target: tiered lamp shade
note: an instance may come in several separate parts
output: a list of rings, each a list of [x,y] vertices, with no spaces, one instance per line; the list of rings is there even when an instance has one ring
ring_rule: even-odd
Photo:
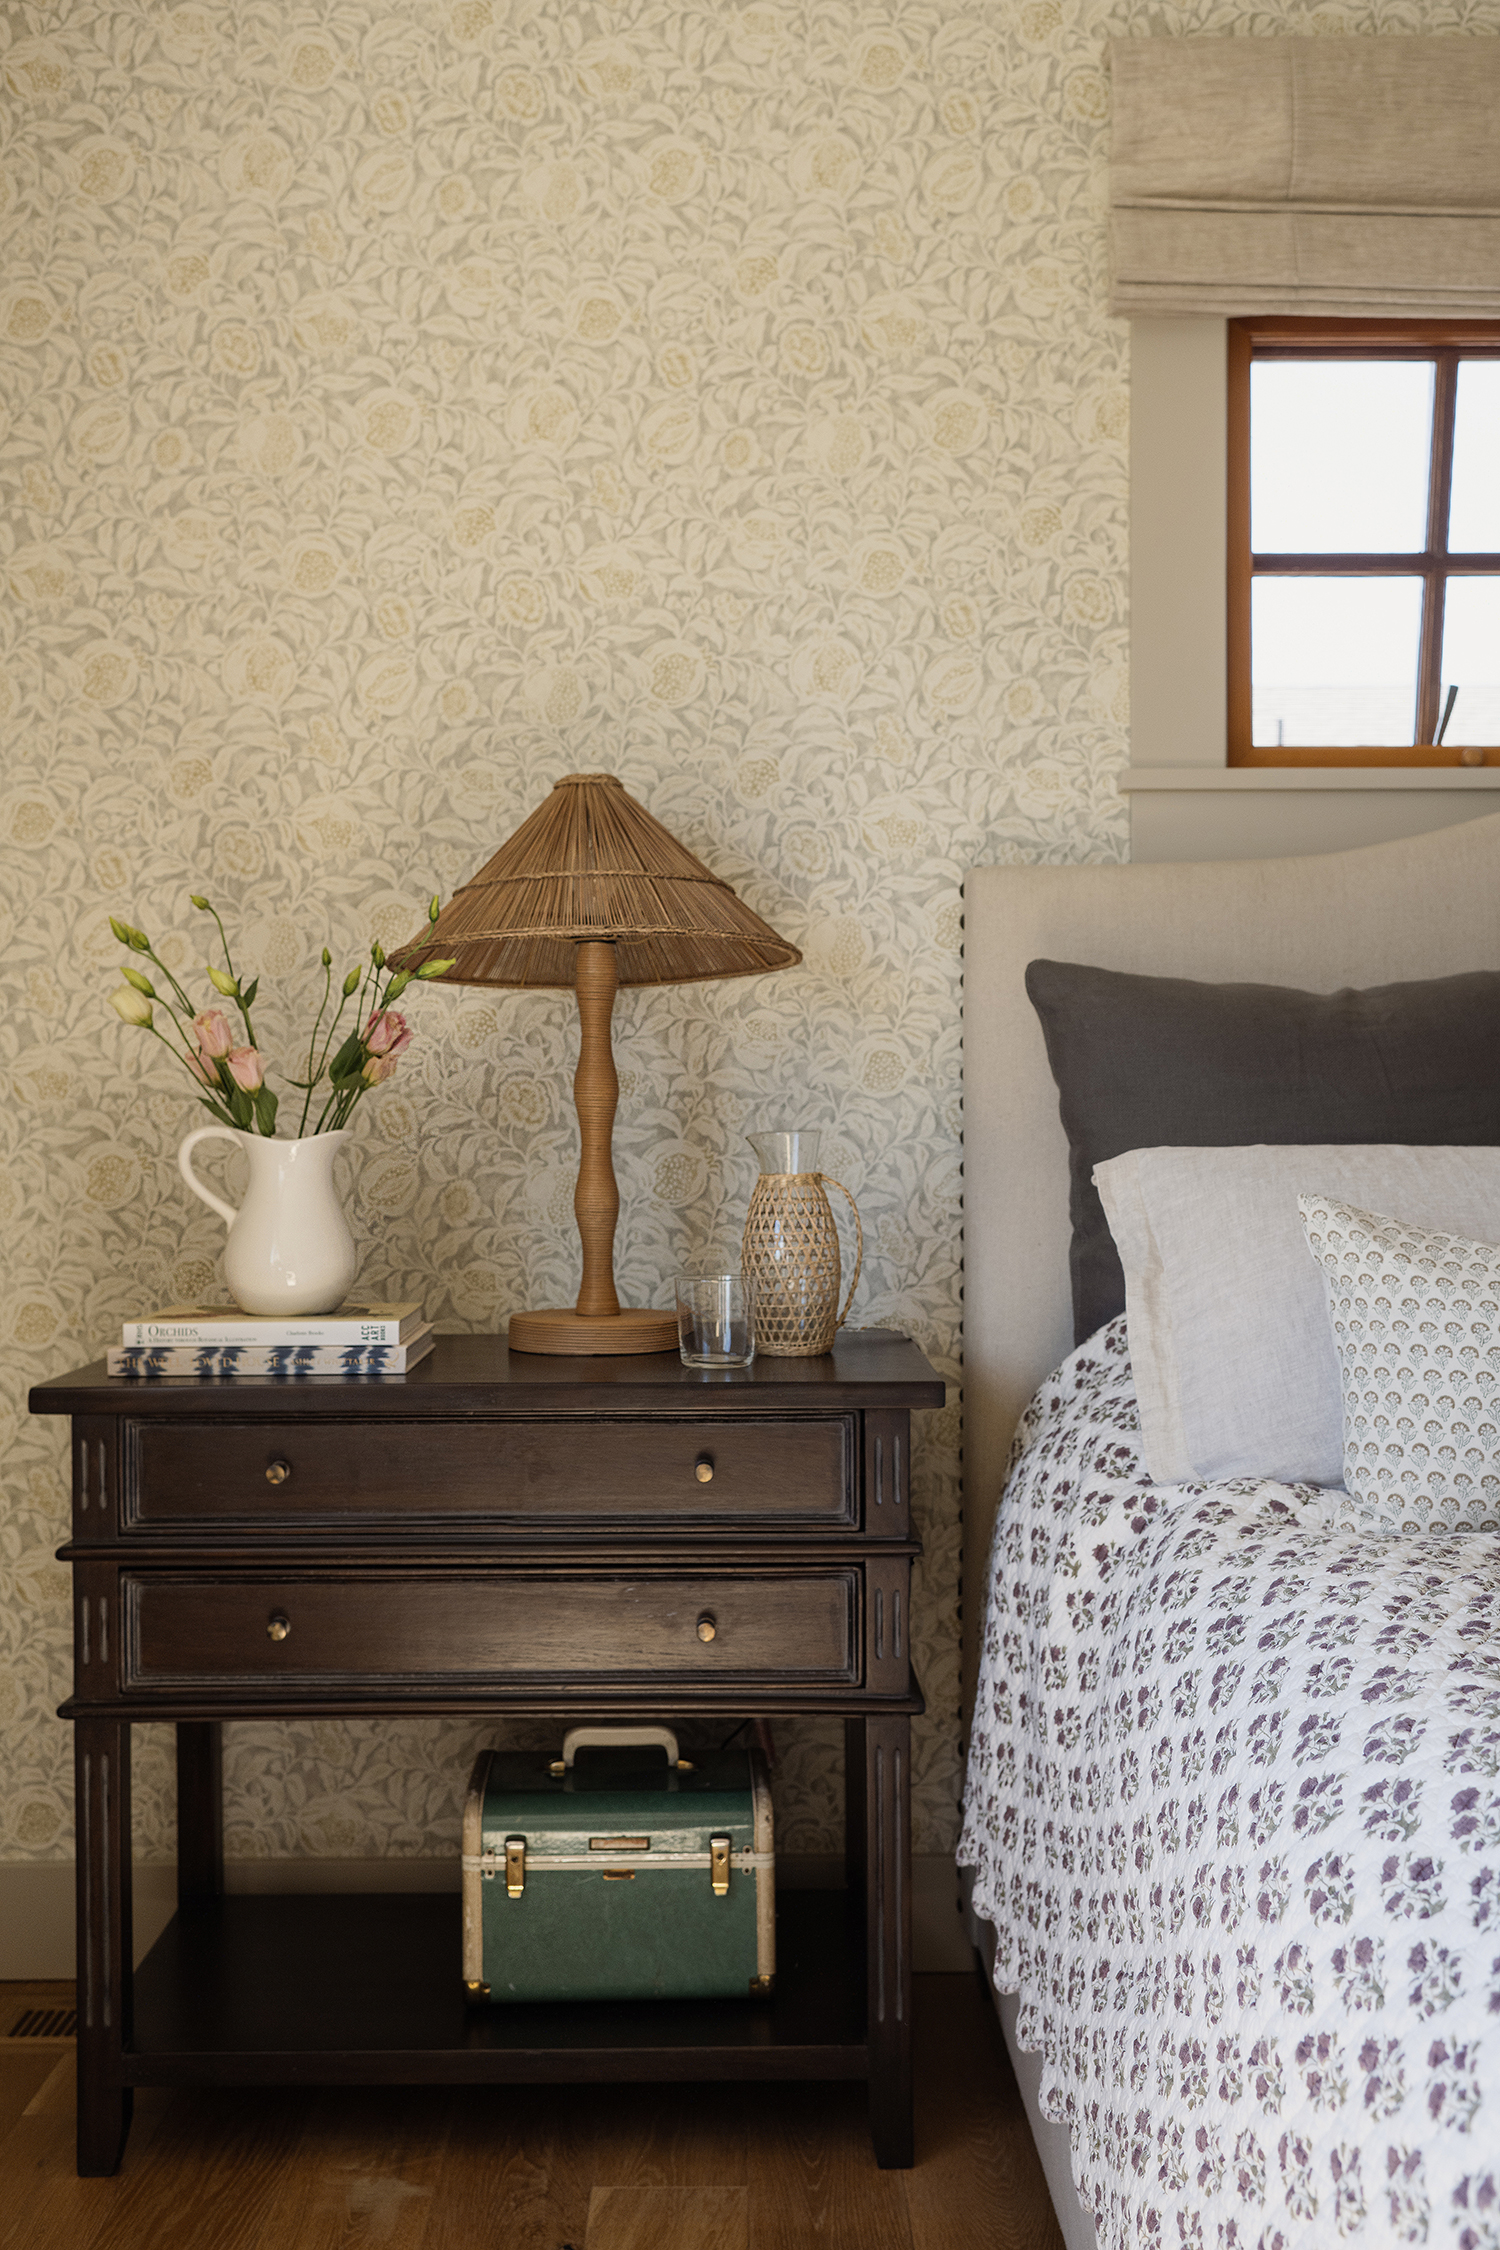
[[[584,1355],[642,1353],[676,1348],[675,1312],[620,1307],[613,1279],[613,1244],[619,1199],[610,1156],[618,1083],[612,1059],[610,1020],[616,988],[754,975],[795,965],[802,956],[738,899],[734,891],[685,849],[608,774],[566,776],[486,866],[450,900],[435,923],[393,957],[395,966],[415,969],[426,959],[452,957],[444,983],[498,987],[576,988],[581,1024],[580,1054],[574,1089],[579,1119],[581,1160],[575,1203],[583,1256],[582,1284],[575,1307],[515,1313],[508,1328],[511,1351]]]
[[[754,975],[795,965],[802,956],[743,903],[731,888],[669,834],[611,775],[592,773],[566,776],[486,865],[445,906],[436,925],[395,960],[453,956],[444,983],[504,987],[570,987],[576,983],[577,945],[591,939],[614,943],[618,985],[654,985]]]

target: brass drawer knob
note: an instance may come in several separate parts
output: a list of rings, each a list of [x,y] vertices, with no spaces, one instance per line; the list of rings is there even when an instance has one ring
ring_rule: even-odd
[[[704,1455],[700,1455],[695,1464],[695,1474],[697,1481],[701,1484],[707,1484],[713,1480],[714,1472],[714,1466],[711,1457]]]
[[[699,1642],[710,1643],[717,1637],[717,1622],[712,1613],[704,1612],[697,1621],[696,1631]]]
[[[284,1612],[278,1610],[271,1613],[266,1629],[268,1637],[275,1642],[282,1642],[288,1637],[291,1629],[290,1620]]]
[[[290,1464],[283,1460],[279,1459],[272,1462],[265,1471],[266,1481],[273,1486],[280,1486],[288,1480],[292,1473]]]

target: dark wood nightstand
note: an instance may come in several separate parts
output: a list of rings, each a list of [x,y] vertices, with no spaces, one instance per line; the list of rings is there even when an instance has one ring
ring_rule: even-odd
[[[941,1405],[944,1386],[910,1341],[880,1330],[843,1334],[830,1355],[706,1375],[667,1355],[609,1360],[512,1356],[495,1336],[449,1336],[406,1378],[129,1382],[92,1367],[36,1387],[32,1412],[73,1416],[73,1540],[75,1688],[61,1712],[75,1724],[78,1835],[79,2173],[105,2175],[119,2167],[135,2084],[868,2078],[874,2147],[882,2166],[911,2164],[910,1716],[924,1707],[909,1661],[909,1410]],[[619,1716],[835,1712],[845,1716],[848,1891],[779,1895],[777,1992],[765,2001],[466,2008],[461,1988],[458,1896],[224,1896],[219,1722],[245,1717],[526,1712]],[[179,1913],[131,1977],[130,1726],[177,1722],[179,1805]]]

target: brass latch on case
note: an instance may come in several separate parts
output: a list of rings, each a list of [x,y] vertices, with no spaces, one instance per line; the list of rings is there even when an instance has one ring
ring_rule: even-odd
[[[523,1895],[525,1884],[525,1862],[526,1846],[524,1837],[509,1837],[505,1843],[505,1867],[507,1896],[517,1899]]]
[[[710,1867],[712,1893],[718,1897],[727,1896],[729,1890],[731,1838],[725,1834],[710,1837]]]

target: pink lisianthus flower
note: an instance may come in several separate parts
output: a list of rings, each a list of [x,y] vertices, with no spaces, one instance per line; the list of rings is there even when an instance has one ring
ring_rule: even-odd
[[[204,1054],[200,1053],[184,1057],[188,1068],[194,1077],[208,1087],[217,1088],[219,1084],[217,1074]]]
[[[384,1010],[371,1015],[363,1035],[364,1043],[371,1056],[395,1059],[411,1044],[412,1034],[403,1016],[398,1011]]]
[[[193,1027],[203,1054],[210,1058],[228,1056],[233,1046],[233,1034],[227,1018],[221,1011],[207,1009],[193,1018]]]
[[[382,1055],[373,1055],[365,1064],[361,1075],[366,1086],[373,1087],[390,1078],[397,1068],[397,1057],[393,1052]]]
[[[245,1092],[254,1093],[264,1084],[264,1071],[261,1057],[256,1049],[248,1047],[233,1050],[227,1057],[228,1067],[236,1085]]]

